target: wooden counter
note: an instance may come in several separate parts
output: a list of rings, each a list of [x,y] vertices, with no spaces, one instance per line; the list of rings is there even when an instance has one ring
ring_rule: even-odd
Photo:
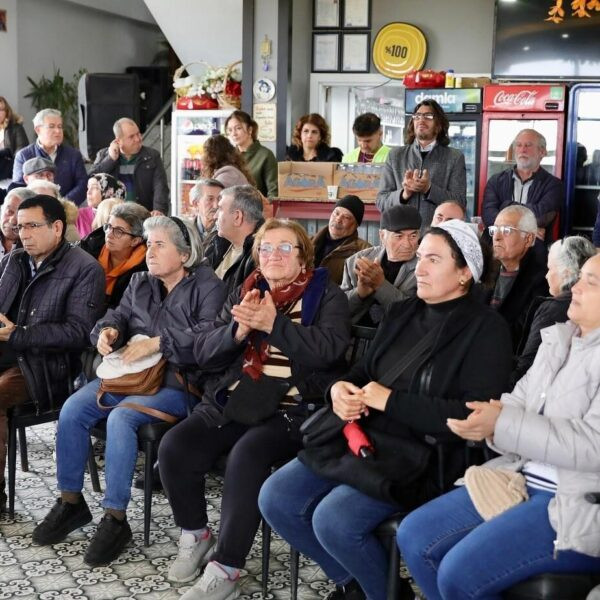
[[[274,198],[272,202],[275,217],[295,219],[311,219],[328,220],[331,213],[335,205],[334,201],[318,201]],[[363,221],[380,221],[380,212],[375,204],[365,204],[365,212]]]

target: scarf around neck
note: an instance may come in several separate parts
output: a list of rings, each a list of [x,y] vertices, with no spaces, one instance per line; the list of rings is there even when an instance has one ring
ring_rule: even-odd
[[[133,251],[129,258],[111,269],[110,264],[110,253],[106,245],[103,245],[102,249],[98,257],[98,261],[103,269],[105,274],[105,295],[111,295],[116,283],[117,278],[128,271],[141,263],[145,258],[146,252],[146,248],[144,244],[139,244]]]

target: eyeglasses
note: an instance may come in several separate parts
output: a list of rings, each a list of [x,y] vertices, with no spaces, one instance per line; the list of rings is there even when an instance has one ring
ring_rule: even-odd
[[[519,229],[511,226],[502,225],[498,226],[493,225],[488,227],[489,236],[493,237],[496,233],[500,233],[504,236],[509,236],[514,232],[518,232],[523,234],[527,234],[528,232]]]
[[[117,227],[112,226],[109,222],[108,224],[103,225],[103,229],[107,234],[112,232],[113,236],[118,239],[122,237],[123,235],[127,235],[131,237],[138,237],[136,235],[126,231],[122,228],[117,226]]]
[[[412,119],[416,121],[422,120],[426,120],[430,121],[434,120],[435,116],[433,113],[416,113],[412,115]]]
[[[27,223],[23,223],[12,227],[12,231],[16,234],[20,234],[24,230],[28,231],[37,229],[41,228],[45,226],[49,226],[51,224],[48,222],[31,222]]]
[[[262,243],[259,248],[259,254],[264,257],[271,256],[277,250],[281,256],[289,256],[294,248],[300,248],[300,246],[289,243],[282,243],[276,246],[268,243]]]
[[[61,124],[44,124],[43,127],[50,130],[63,130],[63,125]]]

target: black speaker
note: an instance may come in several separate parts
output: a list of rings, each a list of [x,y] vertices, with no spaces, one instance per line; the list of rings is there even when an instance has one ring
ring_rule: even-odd
[[[173,94],[172,80],[167,66],[141,66],[143,67],[130,66],[125,69],[126,73],[136,74],[139,78],[140,96],[141,100],[140,107],[140,130],[144,132],[153,119],[160,111],[166,103],[171,101]],[[169,112],[166,116],[170,116]]]
[[[128,117],[139,123],[140,113],[140,102],[139,81],[136,74],[88,74],[81,76],[78,87],[79,119],[79,147],[84,157],[89,160],[93,160],[98,150],[109,145],[114,138],[113,129],[114,122],[123,117]]]

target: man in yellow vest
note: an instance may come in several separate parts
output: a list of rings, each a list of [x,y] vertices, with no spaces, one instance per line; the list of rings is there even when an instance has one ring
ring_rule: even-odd
[[[383,163],[387,158],[390,148],[382,144],[382,131],[380,118],[373,113],[365,113],[358,116],[355,120],[352,128],[358,144],[358,146],[343,156],[342,163]]]

